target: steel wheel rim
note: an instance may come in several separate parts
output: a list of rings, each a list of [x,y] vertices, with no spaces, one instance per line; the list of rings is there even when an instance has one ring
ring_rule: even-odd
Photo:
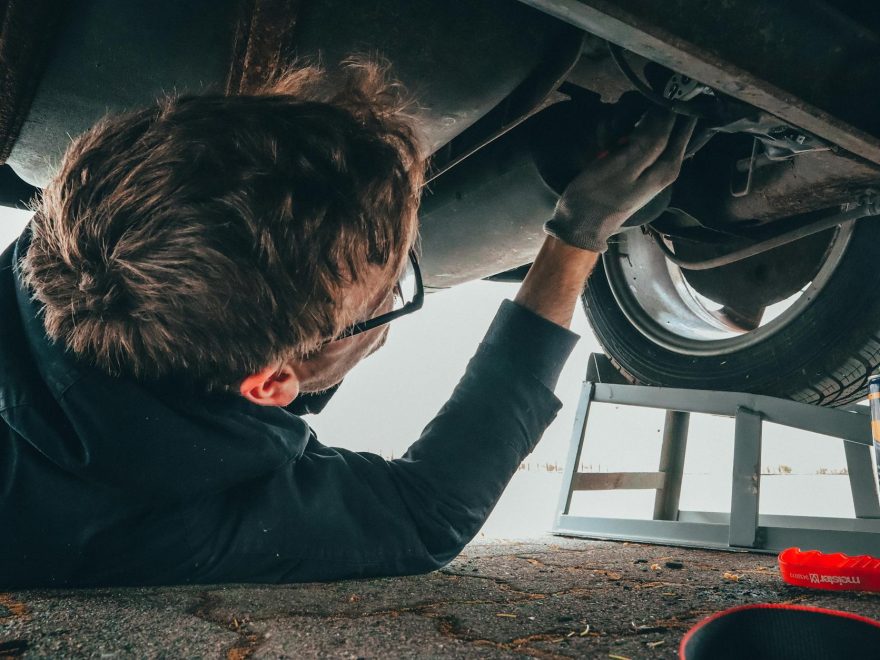
[[[725,327],[685,281],[680,268],[667,259],[651,237],[638,230],[627,231],[617,236],[602,260],[608,282],[616,302],[633,327],[654,344],[678,354],[693,356],[721,356],[751,347],[778,333],[802,313],[815,299],[826,285],[839,264],[851,239],[855,223],[849,223],[837,229],[829,245],[821,267],[811,282],[807,283],[798,296],[782,313],[753,331],[738,333],[729,326]]]

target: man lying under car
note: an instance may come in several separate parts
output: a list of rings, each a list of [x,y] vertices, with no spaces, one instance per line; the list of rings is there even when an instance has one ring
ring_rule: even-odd
[[[362,359],[382,345],[391,319],[417,308],[421,298],[416,259],[417,207],[425,168],[416,133],[402,109],[397,85],[389,84],[375,64],[351,62],[334,88],[316,67],[290,71],[253,96],[165,98],[151,107],[106,119],[74,141],[21,237],[0,258],[0,587],[241,582],[291,582],[426,572],[447,564],[478,531],[510,479],[561,407],[552,390],[577,336],[567,330],[579,293],[608,240],[630,215],[676,178],[692,127],[662,113],[646,115],[627,143],[591,165],[567,188],[547,226],[548,236],[514,301],[505,301],[448,402],[401,459],[394,460],[323,446],[301,416],[312,394],[331,390]]]

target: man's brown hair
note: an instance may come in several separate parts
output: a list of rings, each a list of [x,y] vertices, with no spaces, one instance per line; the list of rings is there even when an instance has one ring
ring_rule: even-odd
[[[32,223],[32,242],[22,265],[26,283],[43,306],[46,332],[78,357],[111,374],[146,379],[181,377],[210,389],[232,387],[247,375],[285,359],[304,356],[341,331],[345,322],[336,305],[352,282],[377,265],[387,265],[391,278],[414,240],[418,199],[424,168],[417,141],[405,114],[399,85],[388,83],[383,66],[360,59],[348,60],[332,80],[317,66],[295,68],[251,96],[209,95],[161,99],[152,107],[105,119],[71,144],[58,174],[44,192]]]

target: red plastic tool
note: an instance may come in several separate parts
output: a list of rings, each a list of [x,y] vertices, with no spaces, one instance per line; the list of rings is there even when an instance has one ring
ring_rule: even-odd
[[[866,555],[850,557],[841,553],[827,554],[817,551],[803,551],[798,548],[789,548],[780,553],[778,558],[780,571],[785,582],[793,585],[818,589],[837,590],[880,591],[880,559]]]

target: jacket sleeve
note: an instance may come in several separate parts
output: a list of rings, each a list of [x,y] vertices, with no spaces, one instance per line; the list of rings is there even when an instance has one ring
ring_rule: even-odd
[[[189,538],[197,556],[189,577],[204,582],[236,581],[291,582],[425,572],[446,565],[480,529],[522,460],[529,454],[562,405],[552,393],[562,367],[578,336],[508,301],[501,309],[451,397],[403,457],[390,462],[376,455],[326,447],[312,437],[303,455],[266,479],[257,480],[222,496],[193,504]]]

